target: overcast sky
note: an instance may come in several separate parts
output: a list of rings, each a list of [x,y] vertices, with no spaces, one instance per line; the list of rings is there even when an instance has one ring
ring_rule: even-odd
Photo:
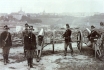
[[[22,7],[22,10],[26,12],[27,13],[38,13],[43,12],[44,9],[46,13],[61,13],[68,12],[66,13],[75,12],[97,12],[104,13],[104,0],[0,0],[0,13],[5,13],[18,12]]]

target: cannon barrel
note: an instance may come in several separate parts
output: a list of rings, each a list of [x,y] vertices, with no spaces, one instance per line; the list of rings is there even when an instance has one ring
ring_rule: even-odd
[[[43,28],[42,28],[39,33],[38,36],[44,36],[44,32]]]

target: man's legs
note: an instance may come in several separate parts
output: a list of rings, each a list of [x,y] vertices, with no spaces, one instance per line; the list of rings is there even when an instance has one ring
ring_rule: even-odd
[[[3,54],[4,64],[5,66],[6,64],[6,56],[7,55]]]
[[[29,67],[30,65],[30,58],[27,58],[27,61]]]
[[[7,47],[6,52],[6,63],[10,62],[9,61],[8,59],[10,48],[11,47]]]
[[[73,55],[73,50],[71,42],[69,42],[69,47],[71,51],[71,55]]]
[[[30,65],[30,51],[28,50],[27,49],[26,53],[27,63],[29,67]]]
[[[66,41],[64,44],[64,56],[68,55],[67,54],[67,49],[68,43]]]
[[[3,53],[4,65],[6,65],[6,47],[3,47]]]
[[[30,58],[30,68],[34,67],[33,66],[33,58]]]

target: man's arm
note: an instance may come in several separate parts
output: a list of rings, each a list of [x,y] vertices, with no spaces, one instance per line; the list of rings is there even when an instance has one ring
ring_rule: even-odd
[[[65,37],[65,33],[61,36]]]
[[[71,37],[72,30],[71,32],[71,29],[69,34],[71,34],[69,36]]]
[[[9,33],[10,45],[11,47],[12,45],[11,34]]]
[[[91,34],[90,34],[86,37],[89,38],[90,38]]]
[[[36,43],[37,45],[36,41],[36,37],[35,34],[33,34],[34,38],[33,36],[34,42],[34,47],[36,50]]]
[[[0,46],[3,47],[2,40],[3,42],[3,33],[1,33],[0,38]]]
[[[0,48],[1,46],[1,42],[2,44],[1,39],[1,33],[0,36]]]
[[[96,30],[95,32],[97,36],[98,34],[98,37],[102,37],[101,36]]]

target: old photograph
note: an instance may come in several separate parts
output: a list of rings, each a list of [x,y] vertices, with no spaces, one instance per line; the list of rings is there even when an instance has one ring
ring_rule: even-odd
[[[0,0],[0,70],[104,70],[104,0]]]

